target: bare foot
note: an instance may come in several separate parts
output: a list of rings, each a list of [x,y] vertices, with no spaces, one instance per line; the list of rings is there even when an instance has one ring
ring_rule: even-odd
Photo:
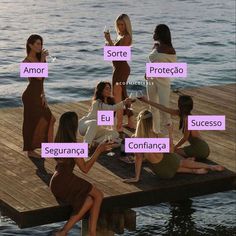
[[[225,168],[223,166],[217,165],[213,165],[213,167],[212,165],[210,169],[213,171],[223,171]]]
[[[28,151],[28,157],[41,158],[41,156],[37,153],[34,151]]]
[[[192,170],[194,174],[207,174],[208,172],[208,170],[203,168],[199,169],[194,169]]]

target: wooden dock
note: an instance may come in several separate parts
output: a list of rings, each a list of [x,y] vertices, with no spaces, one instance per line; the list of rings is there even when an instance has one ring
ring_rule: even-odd
[[[208,142],[211,149],[210,160],[225,166],[228,169],[220,173],[212,172],[206,175],[200,176],[185,174],[179,174],[174,178],[170,180],[160,180],[145,166],[142,172],[142,182],[134,184],[127,184],[122,182],[122,179],[130,177],[134,172],[134,166],[122,162],[113,157],[101,156],[90,172],[86,175],[82,173],[76,168],[75,173],[94,184],[103,191],[105,197],[102,208],[104,212],[108,209],[115,208],[129,208],[143,206],[163,202],[180,200],[196,196],[234,189],[236,185],[236,163],[235,159],[236,123],[236,84],[229,85],[189,89],[181,91],[194,97],[194,109],[193,114],[226,115],[226,131],[206,131],[202,132],[203,136]],[[0,110],[0,197],[0,207],[2,214],[6,215],[16,222],[20,228],[30,227],[40,225],[66,220],[70,214],[71,208],[64,204],[59,204],[49,190],[48,184],[55,167],[55,161],[50,159],[44,160],[30,159],[23,154],[22,149],[22,131],[23,107],[19,108],[9,108]],[[51,104],[50,107],[57,120],[55,131],[57,128],[60,115],[67,111],[75,111],[80,117],[86,114],[90,105],[91,101],[81,101],[83,102]],[[177,103],[178,95],[172,92],[171,99],[171,106],[175,107]],[[138,101],[134,106],[136,113],[147,106]],[[175,141],[179,138],[181,134],[177,129],[177,120],[174,121],[176,134]]]

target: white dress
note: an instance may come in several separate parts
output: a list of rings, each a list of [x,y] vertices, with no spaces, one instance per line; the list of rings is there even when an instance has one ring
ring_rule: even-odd
[[[123,109],[124,104],[123,101],[113,105],[106,104],[100,101],[101,100],[97,100],[93,102],[93,103],[88,114],[80,119],[78,124],[79,132],[83,137],[84,135],[84,142],[87,142],[88,144],[92,144],[93,140],[99,143],[103,142],[105,138],[105,135],[111,135],[113,140],[114,139],[118,139],[119,137],[119,133],[115,130],[109,130],[101,126],[97,126],[97,114],[98,110],[111,110],[116,111],[120,109]]]

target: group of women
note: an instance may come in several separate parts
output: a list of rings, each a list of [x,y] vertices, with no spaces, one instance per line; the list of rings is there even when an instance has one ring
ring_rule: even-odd
[[[23,137],[24,143],[23,151],[27,151],[28,156],[37,158],[41,157],[35,150],[41,147],[41,143],[46,142],[70,143],[77,142],[77,131],[83,136],[85,142],[89,143],[89,150],[94,150],[88,161],[81,158],[56,158],[56,169],[50,182],[50,188],[55,197],[70,204],[73,209],[71,216],[62,229],[54,234],[58,236],[65,236],[73,226],[77,222],[88,212],[90,213],[89,226],[89,236],[96,236],[96,227],[103,196],[102,192],[90,183],[74,174],[73,170],[76,164],[86,175],[101,154],[110,150],[120,142],[120,134],[123,130],[123,115],[128,115],[128,123],[126,127],[135,131],[133,137],[145,138],[160,137],[167,132],[170,139],[170,153],[155,153],[135,154],[135,174],[134,178],[123,180],[127,182],[138,182],[140,178],[142,163],[146,161],[154,173],[161,178],[172,178],[177,172],[197,174],[206,174],[209,170],[216,171],[222,171],[223,167],[216,165],[209,165],[198,161],[204,160],[210,153],[208,145],[198,131],[190,131],[187,127],[187,118],[193,108],[193,101],[191,97],[183,95],[179,97],[177,108],[173,109],[169,108],[170,90],[170,78],[146,78],[154,83],[147,83],[147,91],[148,97],[140,97],[138,101],[148,104],[150,108],[139,112],[136,126],[133,111],[129,109],[132,104],[133,100],[127,96],[126,85],[130,72],[130,67],[126,61],[114,61],[112,83],[103,80],[97,84],[89,113],[85,116],[79,118],[75,112],[66,112],[60,117],[58,129],[54,139],[53,128],[56,121],[49,108],[46,101],[43,86],[44,78],[29,78],[29,83],[22,97],[24,108]],[[176,62],[176,52],[172,45],[169,27],[162,24],[156,27],[153,36],[155,43],[149,57],[149,62]],[[115,21],[117,39],[113,42],[108,31],[104,33],[108,45],[115,46],[130,46],[132,42],[132,29],[130,19],[126,14],[121,14]],[[49,52],[43,48],[43,38],[38,35],[31,35],[26,42],[27,56],[23,62],[45,62]],[[97,125],[97,110],[114,110],[116,117],[116,129],[109,129]],[[182,132],[183,136],[176,145],[173,145],[171,116],[179,116],[179,128]],[[104,142],[106,134],[112,136],[112,142]],[[181,147],[189,140],[190,146]]]

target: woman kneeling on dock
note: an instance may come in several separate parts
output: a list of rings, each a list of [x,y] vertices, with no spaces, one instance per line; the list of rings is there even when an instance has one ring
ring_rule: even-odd
[[[98,126],[97,121],[97,114],[98,110],[111,110],[116,111],[121,109],[125,106],[130,106],[131,104],[131,99],[127,98],[119,103],[115,104],[114,99],[111,95],[111,85],[110,83],[105,81],[100,81],[102,82],[99,82],[95,89],[94,97],[93,98],[93,102],[89,112],[86,116],[82,117],[79,121],[79,131],[82,136],[84,136],[84,141],[88,143],[90,148],[95,146],[99,143],[104,141],[106,135],[110,135],[112,140],[117,140],[118,143],[119,134],[116,130],[103,128],[102,126]]]
[[[189,157],[193,157],[198,161],[204,160],[205,159],[209,156],[210,152],[210,151],[209,147],[207,143],[201,136],[199,131],[197,130],[188,130],[188,115],[191,115],[191,112],[193,108],[193,101],[191,97],[186,95],[181,95],[178,100],[178,109],[171,109],[159,104],[146,99],[144,96],[140,100],[152,106],[161,110],[174,116],[179,116],[180,119],[179,126],[180,131],[182,129],[183,136],[178,142],[175,146],[175,150],[174,151],[180,155],[186,158]],[[187,140],[190,144],[189,146],[181,147]]]
[[[82,172],[87,173],[91,168],[101,153],[107,151],[111,149],[111,144],[103,143],[98,146],[96,150],[90,159],[86,161],[82,158],[56,158],[57,163],[55,172],[50,182],[50,187],[52,192],[58,200],[65,202],[72,205],[73,211],[71,216],[68,221],[60,231],[56,232],[55,236],[66,236],[70,229],[90,210],[89,231],[89,236],[96,236],[96,229],[100,208],[101,203],[103,199],[103,193],[90,183],[83,179],[73,174],[73,170],[76,164]],[[55,138],[55,142],[60,143],[66,143],[77,142],[76,138],[77,134],[78,124],[78,115],[74,112],[65,112],[61,117],[59,123],[59,127]]]
[[[201,162],[197,162],[190,158],[184,159],[179,155],[173,152],[172,126],[168,126],[169,135],[170,143],[170,153],[135,153],[135,177],[130,179],[126,179],[125,182],[138,182],[140,178],[141,169],[143,160],[146,159],[149,166],[152,171],[159,177],[168,179],[174,177],[176,173],[204,174],[208,173],[208,170],[217,171],[221,171],[225,169],[219,165],[209,165]],[[152,114],[149,110],[144,110],[139,113],[137,125],[136,129],[135,138],[158,138],[158,136],[153,130],[152,124],[153,118]]]

